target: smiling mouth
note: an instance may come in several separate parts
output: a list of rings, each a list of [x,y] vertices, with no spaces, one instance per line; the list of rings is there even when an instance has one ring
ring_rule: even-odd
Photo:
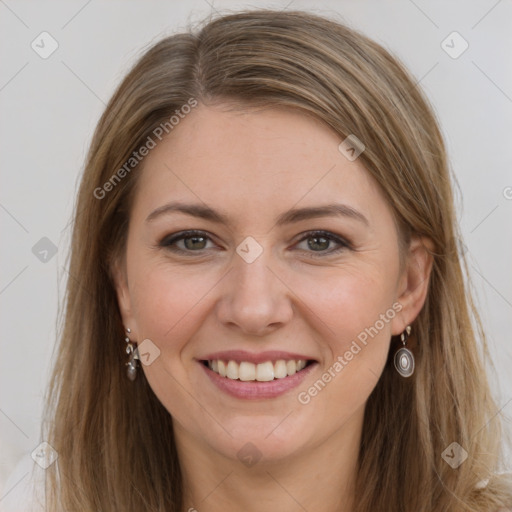
[[[287,360],[281,359],[274,361],[268,361],[258,364],[243,361],[239,363],[235,361],[212,360],[202,361],[204,365],[217,374],[228,379],[249,382],[267,382],[285,378],[293,375],[301,371],[315,361],[311,360]]]

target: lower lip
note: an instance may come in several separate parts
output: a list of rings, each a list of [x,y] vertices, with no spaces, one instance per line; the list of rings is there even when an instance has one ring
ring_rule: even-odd
[[[210,379],[219,389],[236,398],[249,399],[259,399],[274,398],[283,394],[298,386],[317,365],[316,362],[310,364],[300,371],[291,376],[271,381],[262,382],[254,381],[250,382],[230,379],[226,377],[221,376],[203,364],[203,362],[199,362],[205,372]]]

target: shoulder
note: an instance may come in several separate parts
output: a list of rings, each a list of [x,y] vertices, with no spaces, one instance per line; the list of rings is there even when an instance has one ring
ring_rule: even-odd
[[[2,512],[44,512],[44,501],[45,483],[44,470],[33,461],[29,454],[25,454],[19,461],[14,469],[5,482],[1,493],[2,499]]]

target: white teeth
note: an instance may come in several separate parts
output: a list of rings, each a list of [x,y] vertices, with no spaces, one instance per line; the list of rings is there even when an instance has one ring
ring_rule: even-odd
[[[258,364],[256,367],[256,381],[270,381],[274,379],[274,367],[271,361],[266,362]]]
[[[287,370],[286,361],[282,360],[278,360],[274,365],[274,377],[277,378],[283,378],[287,376]]]
[[[239,373],[238,369],[239,365],[234,361],[229,361],[227,367],[226,372],[226,376],[231,379],[238,379]]]
[[[287,377],[293,375],[304,368],[307,363],[305,360],[278,360],[275,362],[268,361],[263,363],[256,364],[244,361],[239,364],[235,361],[231,360],[226,363],[221,360],[208,360],[208,367],[219,375],[233,380],[266,382]]]
[[[296,361],[292,360],[290,360],[286,362],[287,370],[288,375],[292,375],[296,373],[297,369],[297,365]]]
[[[248,362],[243,362],[239,364],[238,373],[238,378],[243,381],[249,381],[256,380],[256,368],[255,364]]]
[[[218,360],[218,372],[222,377],[226,377],[226,367],[224,362],[220,360]],[[211,369],[215,371],[212,363]]]

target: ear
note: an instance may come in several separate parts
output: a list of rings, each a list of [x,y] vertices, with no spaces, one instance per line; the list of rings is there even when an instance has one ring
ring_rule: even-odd
[[[110,272],[115,289],[119,308],[123,324],[125,328],[130,328],[133,333],[137,333],[132,307],[131,299],[127,276],[126,267],[124,259],[117,258],[110,264]]]
[[[434,246],[431,240],[425,237],[412,237],[405,259],[404,268],[399,280],[397,301],[403,306],[400,312],[392,321],[392,335],[399,335],[405,330],[406,326],[412,324],[421,310],[425,302],[429,285],[430,277],[433,261],[433,252]]]

